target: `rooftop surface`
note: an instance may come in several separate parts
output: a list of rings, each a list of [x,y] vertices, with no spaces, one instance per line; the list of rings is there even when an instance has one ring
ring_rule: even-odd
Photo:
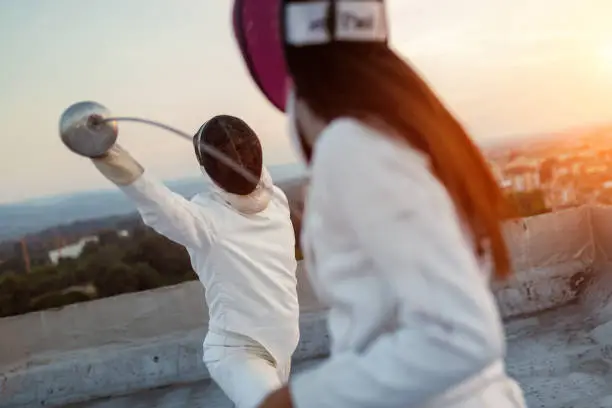
[[[524,390],[530,408],[604,408],[612,407],[612,374],[610,367],[612,360],[612,348],[601,346],[594,342],[589,333],[590,325],[585,323],[584,309],[574,304],[555,311],[542,313],[538,316],[516,320],[507,324],[508,340],[508,356],[507,361],[509,373],[519,380]],[[176,385],[137,393],[127,396],[66,406],[72,408],[143,408],[206,407],[231,408],[231,404],[217,387],[208,380],[188,384]],[[315,366],[321,359],[313,359],[298,364],[293,372],[298,372]]]

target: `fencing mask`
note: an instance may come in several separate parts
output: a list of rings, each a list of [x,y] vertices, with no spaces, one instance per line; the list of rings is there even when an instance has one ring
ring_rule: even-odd
[[[291,79],[285,59],[285,47],[308,47],[341,42],[386,44],[388,40],[388,32],[384,0],[234,0],[233,21],[234,33],[244,61],[254,81],[267,99],[278,109],[289,114],[290,132],[294,146],[308,162],[311,147],[305,141],[295,111],[295,95],[292,91]]]
[[[284,111],[289,83],[281,35],[281,7],[284,0],[234,0],[233,21],[234,34],[238,44],[244,61],[254,81],[266,97],[277,109]]]
[[[217,159],[206,153],[202,146],[207,145],[220,151],[259,180],[262,176],[263,160],[262,146],[256,133],[241,119],[227,115],[220,115],[214,117],[202,125],[193,138],[194,148],[197,159],[201,167],[216,185],[228,193],[245,196],[250,194],[258,187],[258,183],[247,179]]]
[[[343,42],[349,43],[388,44],[388,27],[384,0],[235,0],[233,12],[233,29],[244,61],[254,81],[269,101],[281,111],[285,111],[291,81],[285,59],[284,51],[286,46],[299,47],[315,46]]]

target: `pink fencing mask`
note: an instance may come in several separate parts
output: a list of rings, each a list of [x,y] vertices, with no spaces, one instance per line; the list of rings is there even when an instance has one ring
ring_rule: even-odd
[[[281,14],[282,0],[235,0],[233,14],[233,22],[234,34],[238,43],[244,60],[253,79],[263,93],[272,104],[281,111],[285,111],[286,100],[289,81],[283,50],[283,41],[281,37]]]
[[[342,42],[369,44],[387,44],[388,33],[384,0],[320,0],[312,2],[280,0],[235,0],[233,14],[234,33],[240,48],[242,56],[254,81],[272,104],[283,112],[287,108],[287,92],[291,83],[284,54],[284,46],[302,47]]]

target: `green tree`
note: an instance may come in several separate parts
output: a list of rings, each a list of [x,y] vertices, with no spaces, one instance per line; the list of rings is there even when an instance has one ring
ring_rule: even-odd
[[[25,273],[25,264],[21,256],[14,256],[7,259],[0,264],[0,274],[3,274],[9,272]]]
[[[138,223],[132,223],[133,232],[129,238],[122,238],[113,230],[100,231],[98,241],[88,242],[77,259],[61,258],[56,265],[51,264],[48,258],[41,257],[41,262],[33,263],[31,275],[8,273],[22,261],[17,255],[13,261],[8,260],[3,263],[0,278],[0,316],[8,316],[39,310],[64,306],[72,303],[90,300],[96,296],[100,298],[175,284],[198,278],[193,270],[186,249]],[[93,285],[97,290],[92,293],[82,290],[83,285]],[[81,235],[76,234],[73,239],[78,240]]]
[[[169,278],[172,282],[176,282],[174,279],[178,277],[182,277],[186,272],[192,269],[189,257],[185,249],[181,246],[156,233],[148,233],[140,240],[135,242],[127,251],[124,258],[124,262],[131,265],[135,264],[144,263],[160,273],[164,278]]]
[[[1,317],[25,313],[29,311],[29,306],[30,292],[27,280],[27,276],[14,274],[4,275],[0,281],[0,315]]]
[[[164,285],[164,280],[160,273],[147,264],[145,263],[138,263],[132,267],[133,272],[136,276],[138,281],[138,290],[147,290],[154,289],[160,287]]]
[[[123,248],[113,245],[106,246],[100,246],[96,252],[79,258],[85,266],[90,268],[94,271],[98,269],[107,269],[118,262],[123,260],[125,252]]]
[[[97,275],[95,276],[94,283],[100,297],[107,297],[132,292],[138,291],[140,282],[138,276],[131,267],[123,263],[116,263],[98,271]]]
[[[55,292],[46,294],[38,298],[33,299],[29,307],[29,312],[61,307],[76,303],[92,300],[91,296],[85,293],[78,291],[70,291],[72,292],[65,293]]]
[[[57,269],[75,269],[78,264],[78,260],[74,258],[63,257],[59,257],[57,265]]]
[[[97,253],[100,248],[100,244],[98,242],[94,241],[88,241],[84,246],[81,251],[79,258],[84,258],[90,255]]]
[[[98,241],[100,246],[118,245],[120,244],[122,239],[115,230],[104,230],[98,234]]]

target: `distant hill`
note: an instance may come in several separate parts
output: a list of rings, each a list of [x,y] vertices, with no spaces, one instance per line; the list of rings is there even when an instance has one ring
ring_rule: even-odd
[[[135,208],[129,200],[117,189],[111,189],[54,196],[31,200],[20,203],[0,205],[0,241],[13,240],[25,235],[34,233],[60,225],[72,224],[76,222],[129,214],[134,212]],[[291,189],[291,180],[299,179],[304,173],[304,167],[298,164],[291,164],[287,165],[270,166],[270,171],[275,182],[281,184],[285,184]],[[166,183],[172,190],[186,197],[191,197],[204,189],[203,179],[199,177],[169,181]]]
[[[609,135],[612,131],[612,123],[608,122],[602,122],[600,123],[592,123],[580,126],[576,126],[539,133],[521,134],[508,135],[504,137],[480,140],[478,142],[479,147],[485,152],[519,148],[527,145],[545,143],[552,143],[564,140],[571,140],[581,136],[595,133],[599,133]]]

